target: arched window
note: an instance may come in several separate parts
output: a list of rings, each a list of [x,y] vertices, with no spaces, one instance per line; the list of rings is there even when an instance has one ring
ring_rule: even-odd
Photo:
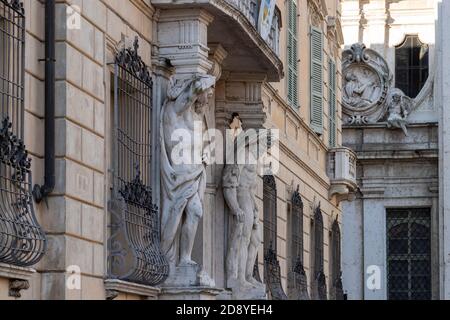
[[[408,96],[412,98],[416,97],[424,85],[429,75],[429,48],[427,44],[422,43],[417,35],[406,35],[404,42],[395,48],[395,86],[400,89]]]
[[[289,238],[289,259],[288,263],[289,267],[288,274],[288,295],[290,300],[308,300],[309,296],[307,288],[307,280],[303,262],[304,261],[303,254],[304,249],[303,236],[303,203],[298,190],[293,193],[288,214]]]
[[[313,298],[316,300],[326,300],[327,298],[326,278],[324,272],[324,229],[323,218],[321,209],[319,205],[314,211],[314,219],[312,228],[314,257],[313,262],[312,274],[313,280]]]
[[[280,53],[279,47],[280,37],[280,31],[282,27],[282,22],[281,13],[278,7],[276,7],[272,23],[271,29],[268,40],[269,45],[274,51],[278,56]]]
[[[263,179],[264,186],[263,189],[263,207],[264,229],[264,253],[266,254],[270,249],[276,252],[277,248],[277,194],[276,183],[275,179],[273,175],[265,175]]]
[[[263,178],[263,186],[264,236],[264,242],[265,282],[267,286],[269,298],[275,300],[286,300],[287,297],[282,287],[281,280],[281,270],[277,255],[277,197],[276,182],[273,175],[265,175]]]
[[[343,300],[343,292],[341,274],[341,233],[339,223],[337,219],[333,223],[331,233],[331,257],[332,261],[331,272],[332,289],[331,295],[333,300]]]

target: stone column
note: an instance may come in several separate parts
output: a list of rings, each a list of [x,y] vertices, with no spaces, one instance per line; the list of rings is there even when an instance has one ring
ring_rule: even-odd
[[[344,1],[342,4],[342,25],[343,33],[346,37],[346,43],[349,44],[360,42],[360,38],[359,35],[361,19],[360,14],[360,5],[358,1]]]
[[[385,0],[373,0],[371,1],[363,1],[362,13],[365,19],[365,28],[362,40],[366,45],[368,47],[375,50],[380,53],[385,51],[386,25],[387,20],[386,7]]]
[[[387,298],[386,277],[386,217],[384,204],[380,196],[383,196],[385,190],[367,190],[362,192],[364,193],[363,206],[363,269],[364,279],[363,283],[364,289],[364,300],[384,300]]]
[[[438,31],[438,35],[436,43],[438,47],[437,53],[438,67],[435,92],[436,102],[441,111],[439,127],[440,134],[439,139],[440,144],[439,149],[440,154],[439,159],[440,185],[439,189],[440,205],[440,240],[441,254],[440,265],[444,267],[441,271],[441,299],[450,299],[450,231],[448,227],[450,224],[450,131],[445,129],[450,125],[450,70],[447,66],[448,61],[450,61],[450,40],[448,35],[448,31],[450,27],[450,20],[447,18],[450,14],[450,3],[443,0],[439,7]]]
[[[359,198],[352,202],[346,201],[342,202],[342,212],[345,212],[342,216],[342,266],[343,275],[342,273],[343,288],[348,295],[348,300],[362,300],[364,296],[364,285],[363,281],[364,277],[364,270],[362,258],[363,254],[363,232],[362,199]]]

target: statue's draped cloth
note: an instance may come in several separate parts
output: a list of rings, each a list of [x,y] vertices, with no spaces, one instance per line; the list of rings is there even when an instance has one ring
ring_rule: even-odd
[[[183,213],[187,204],[192,197],[198,194],[202,203],[206,187],[206,170],[203,163],[197,164],[174,164],[171,157],[166,148],[164,130],[164,121],[161,121],[160,130],[161,136],[161,193],[162,197],[161,206],[161,231],[162,237],[161,241],[162,249],[172,263],[176,263],[176,256],[178,249],[179,228],[182,225]],[[176,103],[181,103],[177,100],[187,99],[182,95],[191,94],[185,91],[188,87],[193,85],[192,81],[185,81],[178,85],[174,85],[172,82],[168,92],[168,97],[162,109],[161,115],[161,119],[164,119],[164,114],[168,108],[172,107]],[[189,98],[191,103],[193,98]]]

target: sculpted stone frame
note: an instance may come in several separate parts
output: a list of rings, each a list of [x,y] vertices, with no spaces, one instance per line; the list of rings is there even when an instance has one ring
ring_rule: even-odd
[[[392,80],[392,75],[386,62],[376,51],[366,48],[364,44],[356,43],[351,46],[351,48],[343,52],[342,72],[343,74],[343,97],[342,101],[345,124],[358,124],[376,123],[386,114],[387,110],[386,100]]]

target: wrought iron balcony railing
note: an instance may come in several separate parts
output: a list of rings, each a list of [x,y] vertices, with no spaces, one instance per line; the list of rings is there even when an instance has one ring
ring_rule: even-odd
[[[338,201],[347,200],[351,200],[357,188],[356,177],[356,164],[357,156],[350,148],[341,147],[330,150],[328,157],[328,175],[331,181],[330,198],[337,195]]]

